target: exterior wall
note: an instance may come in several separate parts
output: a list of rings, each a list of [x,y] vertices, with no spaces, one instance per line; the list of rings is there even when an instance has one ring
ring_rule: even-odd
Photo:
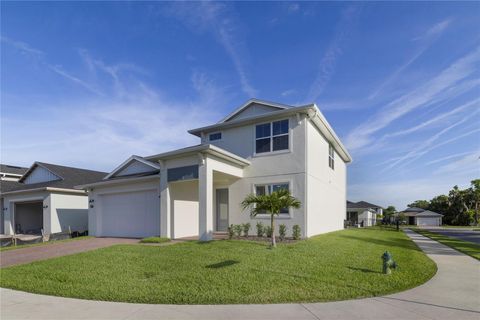
[[[139,161],[135,160],[133,160],[129,165],[115,175],[116,176],[122,176],[136,174],[141,173],[152,172],[156,170],[155,168]]]
[[[43,208],[43,230],[45,234],[55,233],[68,230],[69,224],[72,231],[82,231],[86,229],[88,219],[87,213],[88,203],[87,196],[79,195],[59,194],[55,194],[45,191],[41,192],[36,192],[21,194],[16,194],[8,195],[3,198],[4,207],[7,208],[4,212],[4,234],[13,234],[15,222],[13,218],[15,210],[15,203],[35,201],[41,201]]]
[[[82,232],[88,229],[88,197],[84,195],[58,194],[51,193],[50,206],[51,217],[50,226],[50,233],[66,232],[69,231],[69,226],[71,231],[77,231]]]
[[[154,179],[147,181],[138,181],[134,182],[130,181],[126,181],[125,184],[121,184],[105,186],[98,186],[88,191],[88,201],[89,205],[88,210],[88,225],[89,235],[97,236],[101,236],[101,215],[102,209],[101,200],[101,196],[105,194],[110,194],[130,192],[146,190],[155,190],[159,195],[159,179]]]
[[[307,201],[307,236],[311,236],[322,233],[343,229],[343,222],[345,218],[346,206],[346,164],[335,151],[335,169],[333,170],[329,167],[328,160],[329,153],[328,152],[329,144],[313,124],[307,121],[306,126],[307,164],[307,173],[306,177],[307,189],[306,195]]]
[[[3,205],[6,210],[4,212],[4,234],[11,235],[14,233],[15,223],[13,218],[15,210],[15,202],[39,201],[43,201],[43,218],[44,232],[48,231],[49,221],[50,210],[48,205],[50,202],[48,193],[44,192],[31,192],[33,193],[7,195],[3,197]],[[44,207],[48,206],[47,208]]]
[[[215,145],[249,160],[252,164],[243,169],[243,178],[231,183],[228,187],[229,191],[229,224],[237,224],[250,222],[252,226],[252,233],[256,230],[255,226],[258,221],[267,224],[271,223],[268,215],[251,218],[249,212],[241,210],[240,203],[248,194],[253,193],[255,184],[264,184],[288,182],[293,196],[297,197],[302,203],[301,209],[292,209],[290,215],[276,217],[277,233],[279,224],[285,224],[288,229],[287,234],[291,234],[293,225],[298,224],[301,228],[302,236],[306,237],[305,218],[306,205],[305,190],[305,163],[306,159],[305,138],[305,117],[289,117],[290,135],[289,141],[290,149],[271,153],[255,154],[255,124],[266,123],[263,121],[245,126],[232,128],[222,131],[222,140],[209,142]],[[271,121],[286,119],[285,117],[273,118]],[[214,214],[216,213],[214,200]],[[216,188],[226,186],[214,186]]]
[[[376,213],[374,213],[368,210],[363,210],[365,211],[359,212],[358,219],[358,223],[362,223],[363,221],[363,226],[365,227],[370,226],[374,226],[376,223]]]
[[[61,179],[56,175],[54,174],[50,171],[42,167],[38,166],[27,176],[27,177],[24,182],[26,184],[30,184],[49,181],[57,180]]]
[[[199,212],[198,189],[198,180],[193,181],[187,181],[171,183],[169,184],[170,192],[170,198],[171,204],[170,204],[173,228],[172,233],[172,238],[177,238],[193,236],[198,236],[199,232]]]

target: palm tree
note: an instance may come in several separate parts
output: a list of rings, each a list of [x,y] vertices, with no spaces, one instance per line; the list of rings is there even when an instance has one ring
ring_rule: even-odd
[[[301,207],[301,202],[290,194],[289,190],[285,189],[280,189],[282,190],[275,191],[270,194],[266,195],[260,195],[250,194],[243,200],[241,204],[244,210],[248,208],[250,209],[250,213],[253,217],[259,214],[267,213],[271,215],[271,228],[272,232],[271,243],[272,247],[276,247],[274,223],[274,216],[280,214],[281,209],[286,208],[295,208],[297,209]]]

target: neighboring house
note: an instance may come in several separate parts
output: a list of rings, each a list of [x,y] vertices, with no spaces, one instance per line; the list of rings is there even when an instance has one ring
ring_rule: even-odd
[[[142,237],[158,235],[173,238],[197,236],[202,240],[211,240],[214,232],[225,232],[230,224],[251,223],[253,231],[257,222],[269,223],[270,219],[267,214],[251,218],[249,212],[241,210],[240,203],[250,193],[265,194],[286,187],[303,203],[300,209],[283,210],[277,218],[277,224],[286,224],[290,233],[294,224],[301,227],[302,236],[307,237],[343,228],[346,198],[346,163],[351,161],[351,157],[315,104],[296,107],[252,99],[217,123],[188,132],[200,138],[200,144],[185,148],[146,157],[132,156],[115,169],[100,182],[78,186],[88,191],[91,206],[89,212],[89,228],[91,236]]]
[[[22,167],[3,164],[0,164],[0,180],[5,181],[17,181],[27,172],[28,168]]]
[[[394,215],[398,217],[401,213],[406,217],[406,221],[408,225],[427,226],[442,226],[442,219],[443,215],[438,213],[420,208],[414,207],[410,207],[401,212]]]
[[[349,223],[351,225],[372,226],[376,225],[377,220],[377,216],[381,216],[383,213],[383,208],[380,206],[366,202],[366,201],[353,202],[347,201],[347,212],[346,219]]]
[[[7,235],[16,234],[39,234],[43,231],[45,235],[69,230],[74,231],[86,231],[88,224],[88,198],[85,191],[72,188],[76,185],[96,181],[104,177],[106,173],[39,162],[35,162],[17,181],[0,181],[0,194],[2,214],[2,233]]]
[[[4,182],[6,183],[18,181],[22,176],[28,169],[28,168],[3,164],[0,164],[0,181],[10,181],[8,182]],[[2,210],[3,206],[3,199],[0,198],[0,234],[4,234],[4,223],[3,225],[4,217],[4,210]],[[1,187],[0,189],[0,194],[1,192]]]

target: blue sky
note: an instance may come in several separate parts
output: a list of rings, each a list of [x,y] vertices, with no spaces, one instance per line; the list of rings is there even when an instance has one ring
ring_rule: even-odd
[[[393,204],[401,208],[409,202],[447,192],[454,185],[467,186],[470,180],[480,177],[480,34],[478,30],[480,18],[480,4],[476,2],[455,3],[329,2],[168,3],[164,2],[51,2],[47,3],[1,2],[1,162],[27,166],[35,160],[109,171],[132,154],[147,155],[198,143],[186,130],[215,122],[251,97],[295,105],[316,102],[354,157],[354,161],[348,168],[348,198],[353,201],[364,200],[384,205]]]

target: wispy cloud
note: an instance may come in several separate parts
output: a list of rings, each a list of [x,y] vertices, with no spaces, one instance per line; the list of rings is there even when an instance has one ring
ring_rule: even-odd
[[[456,85],[467,78],[477,69],[480,58],[480,47],[477,47],[474,51],[456,61],[442,72],[419,87],[387,104],[387,105],[362,124],[352,130],[347,136],[346,143],[349,148],[355,150],[365,146],[371,142],[373,134],[384,128],[394,121],[408,113],[413,111],[429,103],[434,100],[446,90]]]
[[[415,148],[403,156],[396,160],[392,162],[380,172],[384,172],[389,170],[400,165],[403,167],[422,156],[431,151],[431,146],[435,144],[435,148],[439,146],[439,144],[435,142],[446,133],[459,126],[469,120],[470,120],[473,115],[480,113],[480,109],[475,111],[469,115],[449,126],[441,130],[429,138],[423,141]]]
[[[429,28],[424,34],[414,39],[415,40],[421,40],[422,43],[412,56],[392,73],[386,80],[382,81],[381,85],[373,92],[369,95],[368,100],[372,100],[376,98],[383,92],[385,88],[394,83],[402,72],[404,71],[422,55],[439,37],[447,28],[451,24],[451,19],[445,19]]]
[[[94,84],[102,88],[103,95],[99,96],[58,98],[54,103],[33,102],[35,109],[49,115],[48,121],[40,121],[31,117],[2,117],[1,154],[4,162],[22,165],[28,165],[37,160],[87,167],[102,170],[110,170],[123,160],[132,154],[147,155],[198,143],[198,138],[188,134],[186,130],[213,122],[221,116],[215,108],[211,108],[213,102],[217,105],[225,105],[227,99],[223,88],[216,86],[215,82],[204,73],[193,73],[191,81],[197,95],[191,98],[172,99],[161,94],[159,90],[138,79],[136,68],[122,68],[115,64],[111,64],[99,59],[95,59],[88,55],[91,61],[91,65],[86,64],[87,73],[105,73],[111,80]],[[122,88],[122,93],[118,95],[117,86]],[[95,162],[91,161],[91,154],[95,154]],[[8,107],[14,109],[14,104]]]
[[[169,15],[173,15],[187,25],[193,28],[196,32],[201,31],[207,31],[213,33],[218,42],[222,45],[232,62],[240,80],[242,91],[250,97],[256,97],[258,92],[251,84],[245,66],[245,57],[248,55],[244,41],[239,35],[239,24],[230,13],[231,8],[228,4],[224,3],[209,1],[203,1],[199,2],[178,2],[171,5],[168,11]]]
[[[361,10],[360,6],[352,5],[343,10],[340,20],[337,24],[335,34],[320,62],[316,78],[310,87],[309,91],[306,98],[307,102],[315,102],[327,86],[335,71],[337,60],[343,52],[343,47],[345,42],[348,38],[353,28]]]
[[[470,151],[466,152],[458,153],[451,155],[447,156],[430,161],[426,162],[425,165],[430,165],[446,161],[447,160],[458,158],[465,155],[470,154],[472,154],[472,152]]]
[[[79,85],[85,89],[97,95],[104,95],[101,91],[82,79],[69,73],[60,66],[47,62],[46,55],[43,51],[33,47],[25,42],[13,40],[9,38],[2,36],[0,39],[5,43],[12,46],[21,53],[29,56],[35,59],[39,63],[47,67],[51,71]]]
[[[37,57],[42,57],[44,56],[44,52],[38,49],[32,47],[28,44],[24,42],[11,39],[7,37],[1,36],[0,37],[0,41],[1,41],[16,48],[18,50],[24,54],[28,54]]]
[[[410,128],[402,130],[387,134],[382,139],[395,137],[403,135],[410,134],[423,129],[427,128],[444,120],[448,120],[452,119],[451,117],[467,110],[475,107],[480,108],[480,98],[477,98],[451,110],[447,112],[438,115]]]
[[[435,173],[447,173],[470,172],[476,172],[477,175],[480,174],[480,151],[476,151],[464,156],[460,159],[454,161],[448,164],[442,166],[435,171]]]

